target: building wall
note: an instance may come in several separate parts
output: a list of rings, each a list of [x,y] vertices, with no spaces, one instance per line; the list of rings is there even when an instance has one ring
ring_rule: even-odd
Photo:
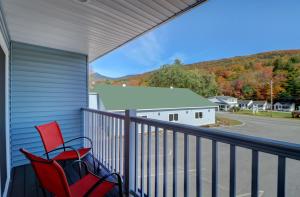
[[[18,149],[22,147],[27,149],[35,154],[42,155],[44,152],[40,137],[34,127],[36,125],[43,124],[52,121],[57,121],[61,126],[65,140],[83,135],[82,134],[82,120],[80,108],[88,106],[87,65],[87,56],[80,54],[31,45],[15,42],[11,44],[11,64],[10,83],[11,115],[10,113],[11,123],[10,134],[12,166],[17,166],[28,162],[20,153]],[[81,145],[82,141],[77,141],[75,146]]]
[[[178,115],[178,121],[173,121],[173,122],[195,126],[198,126],[210,124],[214,124],[215,122],[215,108],[198,108],[196,109],[188,109],[168,110],[156,110],[146,111],[140,112],[142,111],[137,111],[137,116],[147,116],[147,118],[156,119],[165,121],[169,121],[169,114],[173,114],[177,113]],[[195,118],[195,113],[197,112],[201,112],[203,113],[203,117],[198,119]]]
[[[2,85],[1,90],[2,91],[0,96],[2,101],[1,107],[2,119],[2,123],[0,134],[1,137],[0,142],[0,149],[1,154],[0,159],[0,196],[6,196],[10,179],[10,159],[9,136],[9,98],[8,94],[9,84],[9,54],[10,38],[3,10],[2,9],[2,3],[0,0],[0,42],[1,52],[5,57],[2,56],[1,67],[1,71]]]

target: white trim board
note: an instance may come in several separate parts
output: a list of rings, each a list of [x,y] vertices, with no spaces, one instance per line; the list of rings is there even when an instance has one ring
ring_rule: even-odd
[[[10,143],[9,128],[10,123],[9,112],[10,108],[9,107],[9,60],[10,58],[8,46],[7,46],[4,38],[1,32],[0,35],[0,46],[4,52],[6,57],[5,60],[6,61],[5,66],[5,81],[6,85],[5,90],[5,99],[6,105],[5,103],[6,119],[6,141],[6,145],[7,173],[7,178],[4,190],[3,196],[6,197],[7,195],[10,179],[10,173],[11,169],[10,160],[10,146],[9,141]]]
[[[161,108],[145,109],[136,109],[136,111],[141,112],[154,111],[175,110],[182,110],[197,109],[205,109],[218,108],[218,106],[201,106],[199,107],[186,107],[170,108]],[[123,112],[126,110],[107,110],[105,111],[114,112]]]

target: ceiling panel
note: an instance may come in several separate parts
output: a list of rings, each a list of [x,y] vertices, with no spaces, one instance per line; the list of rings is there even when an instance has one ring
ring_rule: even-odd
[[[12,40],[32,44],[87,54],[90,62],[150,30],[179,14],[184,12],[197,5],[201,4],[205,0],[121,0],[89,0],[85,3],[80,3],[79,0],[2,0],[2,1],[10,35]]]

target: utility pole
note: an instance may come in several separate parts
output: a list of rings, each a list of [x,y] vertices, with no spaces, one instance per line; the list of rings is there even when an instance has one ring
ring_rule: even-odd
[[[270,91],[271,96],[270,94],[271,100],[271,117],[272,117],[273,103],[273,81],[271,78],[270,87],[271,87],[270,89],[271,93]]]

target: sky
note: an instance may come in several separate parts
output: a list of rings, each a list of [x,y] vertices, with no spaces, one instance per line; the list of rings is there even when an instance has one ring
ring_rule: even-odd
[[[208,0],[207,2],[151,31],[91,63],[93,70],[103,75],[111,77],[116,77],[147,72],[158,68],[164,64],[172,63],[177,58],[186,64],[230,57],[248,55],[271,50],[300,49],[300,0],[253,0],[249,1],[243,0]]]

